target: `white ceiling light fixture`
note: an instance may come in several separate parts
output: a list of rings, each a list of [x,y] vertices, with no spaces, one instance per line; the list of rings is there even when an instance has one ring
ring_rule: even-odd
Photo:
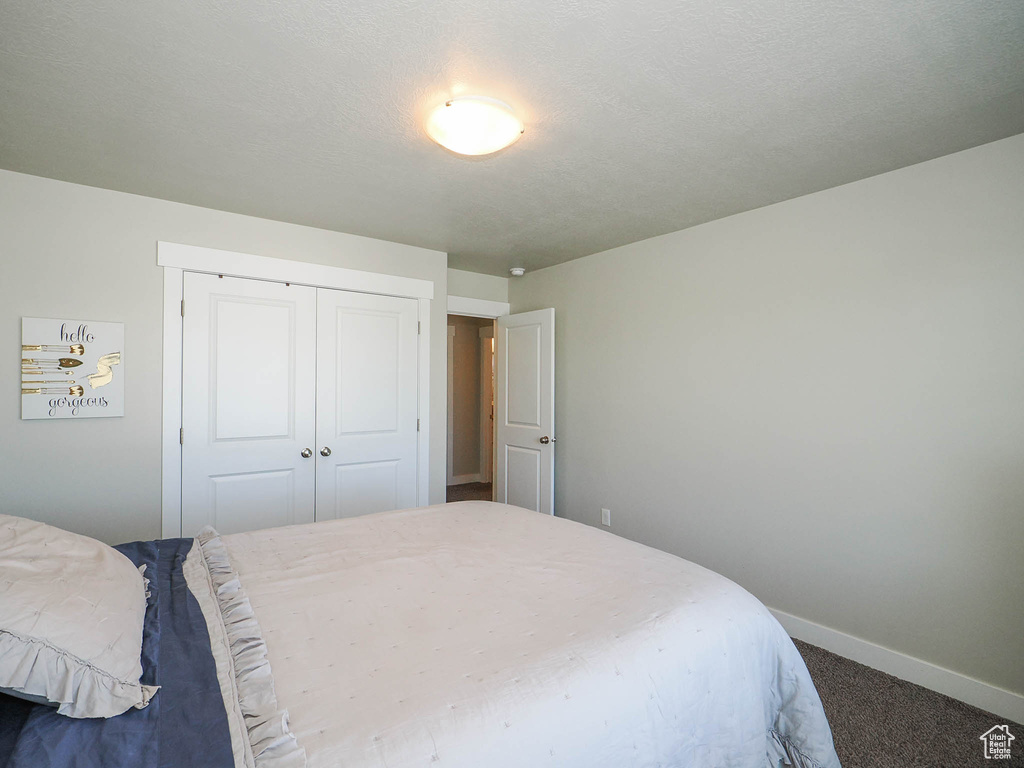
[[[522,267],[513,267],[509,269],[510,275],[514,277],[520,277],[524,275],[526,270]]]
[[[452,151],[462,155],[477,156],[493,153],[514,143],[524,133],[524,126],[508,104],[493,98],[481,96],[463,96],[449,100],[432,111],[426,122],[426,131],[434,141]]]

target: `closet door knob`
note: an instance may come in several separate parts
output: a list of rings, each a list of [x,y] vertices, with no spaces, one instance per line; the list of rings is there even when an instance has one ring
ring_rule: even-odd
[[[550,443],[551,439],[547,436],[542,436],[539,440],[540,443],[546,445]]]
[[[325,457],[329,457],[331,454],[331,450],[329,447],[325,446],[320,451],[321,456]]]
[[[303,458],[307,458],[307,459],[311,457],[313,452],[310,448],[306,448],[302,450],[300,454]]]

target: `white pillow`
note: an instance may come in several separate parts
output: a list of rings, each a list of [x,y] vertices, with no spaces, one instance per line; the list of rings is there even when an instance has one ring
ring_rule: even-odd
[[[158,688],[140,685],[142,636],[146,605],[147,581],[127,557],[99,541],[22,518],[0,515],[0,690],[26,699],[56,704],[59,713],[73,718],[110,717],[147,705]]]

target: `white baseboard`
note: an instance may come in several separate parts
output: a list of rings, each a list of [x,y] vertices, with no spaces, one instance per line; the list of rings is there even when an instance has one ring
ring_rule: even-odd
[[[458,485],[482,482],[481,476],[478,472],[477,474],[455,475],[448,483],[448,485]]]
[[[791,636],[875,669],[959,700],[1017,723],[1024,723],[1024,696],[1012,692],[841,632],[771,608],[771,612]]]

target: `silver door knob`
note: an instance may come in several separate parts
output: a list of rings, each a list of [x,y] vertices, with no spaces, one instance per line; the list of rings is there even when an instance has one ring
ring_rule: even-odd
[[[325,457],[329,457],[331,454],[331,450],[330,448],[325,446],[320,451],[321,456]]]
[[[306,448],[302,450],[300,454],[302,458],[307,458],[307,459],[311,457],[313,452],[310,448]]]
[[[550,443],[551,439],[547,436],[542,436],[539,440],[540,443],[546,445]]]

